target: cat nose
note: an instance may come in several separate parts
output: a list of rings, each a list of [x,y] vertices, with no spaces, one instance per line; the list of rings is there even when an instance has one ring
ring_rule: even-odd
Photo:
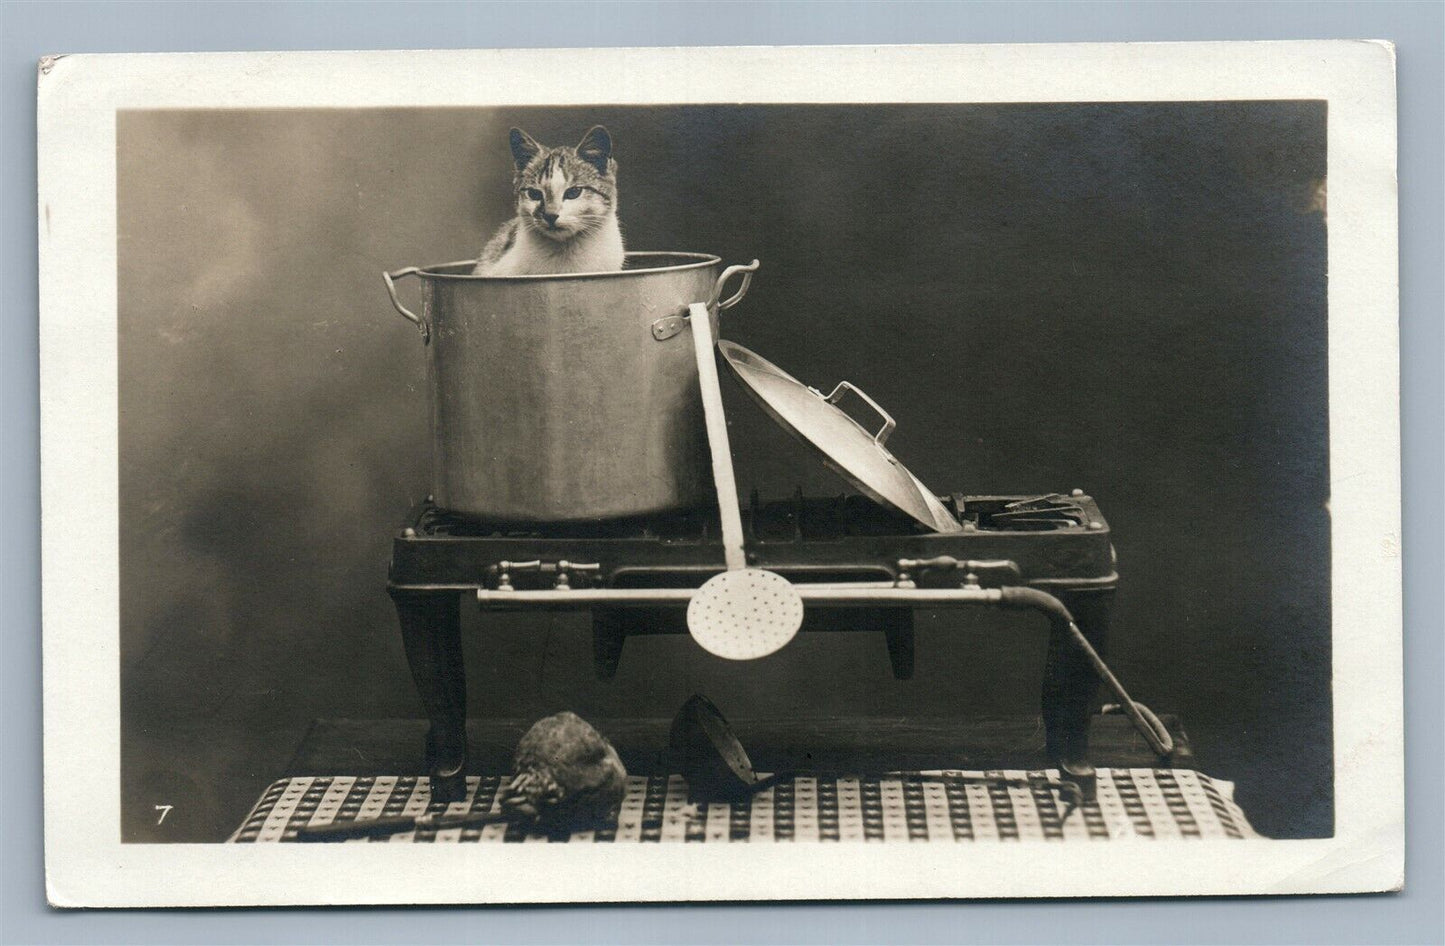
[[[554,226],[560,214],[543,212],[542,215],[546,223],[550,226]]]

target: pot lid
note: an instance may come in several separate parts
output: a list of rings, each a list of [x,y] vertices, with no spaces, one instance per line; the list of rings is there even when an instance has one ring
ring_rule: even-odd
[[[883,446],[896,425],[892,418],[866,394],[849,382],[840,382],[831,394],[826,395],[803,384],[753,351],[723,339],[717,344],[733,374],[775,422],[819,453],[824,463],[873,500],[906,513],[932,531],[948,533],[963,531],[961,526],[932,491],[927,488]],[[846,390],[855,393],[882,417],[882,425],[876,433],[866,429],[835,404]]]

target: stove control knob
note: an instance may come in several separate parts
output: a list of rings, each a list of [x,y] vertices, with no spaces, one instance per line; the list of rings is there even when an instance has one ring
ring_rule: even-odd
[[[554,586],[557,590],[571,590],[571,578],[573,574],[600,573],[600,563],[585,563],[571,562],[567,560],[561,560],[556,565],[557,576]]]
[[[540,570],[542,563],[538,560],[527,562],[514,562],[506,560],[497,562],[498,580],[497,591],[510,591],[515,590],[512,584],[511,571]]]

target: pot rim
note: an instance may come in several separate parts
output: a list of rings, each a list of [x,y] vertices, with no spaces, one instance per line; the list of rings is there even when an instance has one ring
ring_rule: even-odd
[[[447,268],[475,266],[477,260],[464,260],[418,267],[417,276],[429,279],[509,283],[514,282],[524,283],[551,280],[566,280],[631,277],[655,273],[716,267],[722,263],[721,257],[712,254],[662,251],[630,251],[625,253],[625,260],[642,262],[650,258],[666,258],[688,260],[675,265],[650,266],[612,271],[573,273],[517,275],[478,275],[467,272],[444,272]]]

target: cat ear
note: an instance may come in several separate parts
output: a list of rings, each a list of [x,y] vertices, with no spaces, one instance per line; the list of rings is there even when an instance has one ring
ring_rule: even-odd
[[[510,129],[510,147],[519,171],[525,168],[542,149],[541,145],[522,130],[514,127]]]
[[[609,133],[602,125],[596,125],[588,131],[575,149],[578,157],[597,168],[600,173],[607,173],[609,160],[612,153],[612,141]]]

